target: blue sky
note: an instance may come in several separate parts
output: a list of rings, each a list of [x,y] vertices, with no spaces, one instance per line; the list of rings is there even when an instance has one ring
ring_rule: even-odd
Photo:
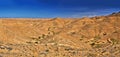
[[[117,12],[120,11],[120,0],[0,0],[0,17],[13,17],[11,18],[15,17],[13,18],[19,17],[24,18],[22,17],[27,18],[47,18],[62,17],[62,18],[71,17],[75,18],[87,16],[105,15],[109,14],[113,12]]]

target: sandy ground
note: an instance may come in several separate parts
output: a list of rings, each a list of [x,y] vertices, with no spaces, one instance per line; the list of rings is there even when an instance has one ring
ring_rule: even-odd
[[[1,18],[0,21],[0,57],[119,57],[120,55],[120,15],[111,15],[109,16],[104,16],[88,18],[87,17],[83,18],[63,18],[45,19],[22,19],[24,18],[19,19],[15,18],[11,19],[7,18]]]

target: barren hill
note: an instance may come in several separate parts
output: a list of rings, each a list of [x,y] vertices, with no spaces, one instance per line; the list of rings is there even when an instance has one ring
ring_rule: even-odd
[[[19,19],[15,18],[11,19],[7,18],[1,18],[0,21],[0,57],[119,57],[120,55],[120,13],[113,13],[113,14],[106,16],[100,16],[88,18],[87,17],[83,18],[63,18],[45,19]]]

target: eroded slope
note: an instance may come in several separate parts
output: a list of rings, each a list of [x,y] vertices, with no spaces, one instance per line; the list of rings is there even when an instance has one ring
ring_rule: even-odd
[[[64,19],[60,18],[48,19],[0,19],[0,57],[119,57],[120,55],[120,17],[115,15],[108,15],[110,16],[105,16],[89,18],[82,18],[70,19],[68,18]]]

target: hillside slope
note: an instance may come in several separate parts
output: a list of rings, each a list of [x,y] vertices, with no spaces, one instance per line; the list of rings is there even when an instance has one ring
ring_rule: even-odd
[[[88,17],[82,18],[63,18],[45,19],[17,19],[1,18],[0,21],[0,57],[119,57],[120,55],[120,17],[120,13],[113,13],[113,14],[106,16],[102,16],[87,18]]]

